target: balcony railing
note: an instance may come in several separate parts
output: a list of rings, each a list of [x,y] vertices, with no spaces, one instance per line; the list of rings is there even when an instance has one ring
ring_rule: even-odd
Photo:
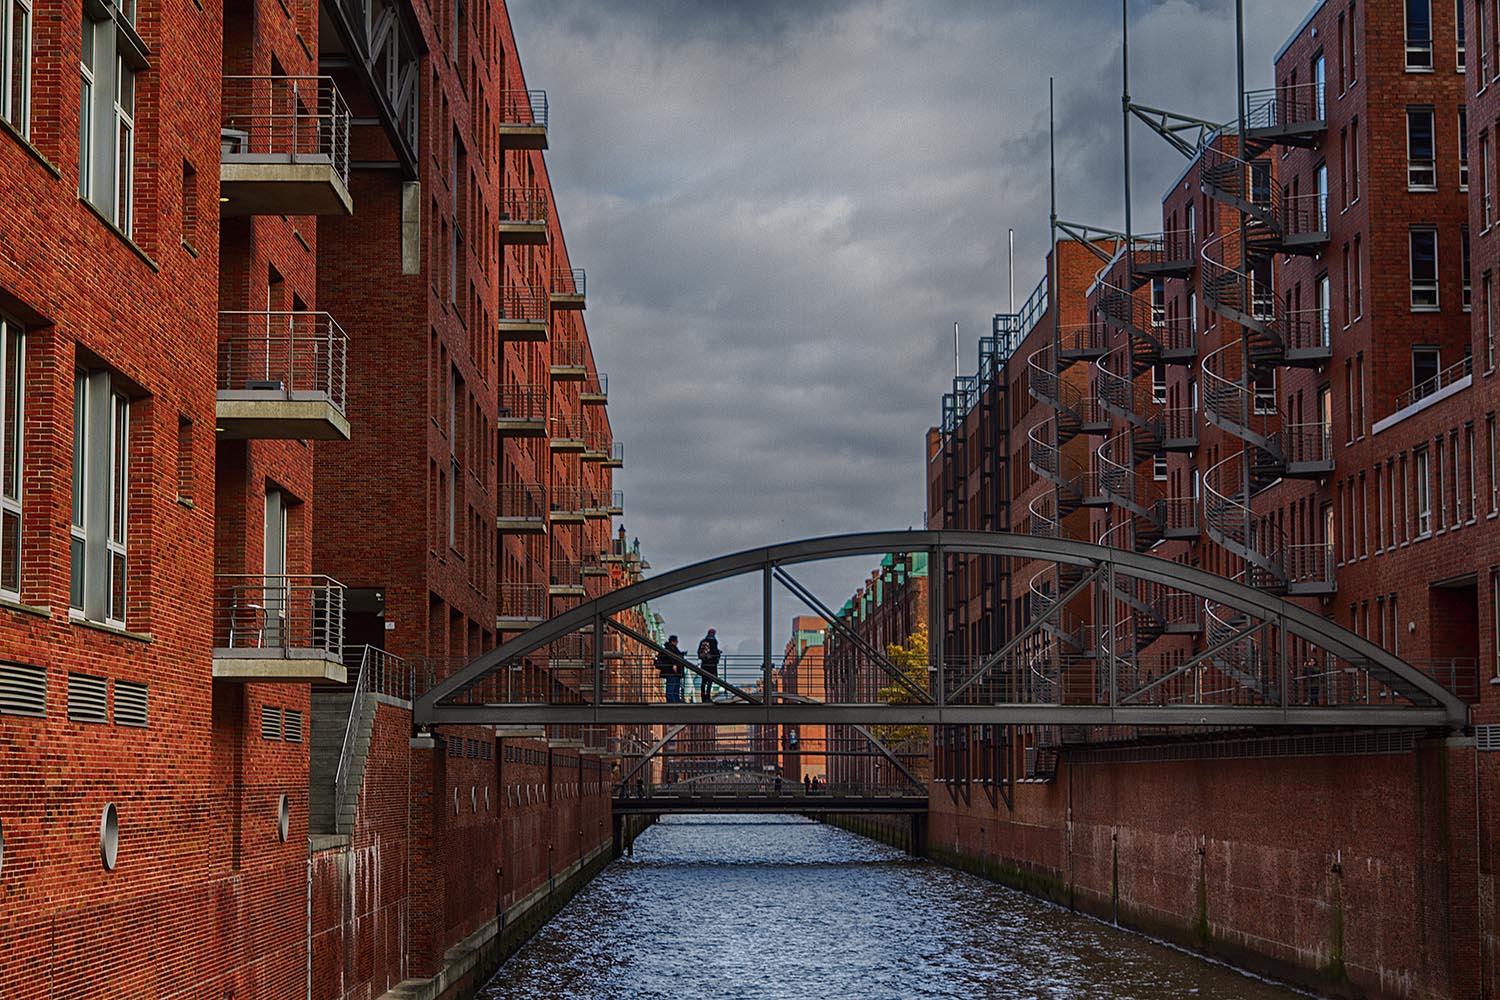
[[[546,493],[544,486],[537,483],[520,483],[511,482],[500,484],[498,499],[498,517],[501,522],[544,522],[547,516]]]
[[[232,214],[347,214],[353,209],[348,190],[350,163],[350,112],[331,76],[226,76],[223,80],[221,127],[221,179],[224,210]]]
[[[542,90],[505,90],[499,94],[500,138],[503,145],[512,149],[546,149],[549,107],[546,92]]]
[[[557,269],[552,273],[551,300],[553,308],[583,308],[585,297],[586,276],[583,269]]]
[[[622,442],[616,441],[611,444],[609,457],[603,462],[605,468],[619,468],[623,467],[624,461],[624,446]]]
[[[575,485],[558,485],[551,489],[549,497],[549,513],[553,520],[570,520],[581,521],[585,507],[583,487]]]
[[[544,245],[548,239],[549,204],[545,190],[533,187],[509,187],[502,190],[500,198],[498,229],[502,243],[521,245]]]
[[[554,415],[549,421],[552,450],[583,451],[590,432],[588,425],[581,415],[572,414],[570,415]]]
[[[501,430],[533,430],[539,434],[545,429],[550,395],[548,388],[544,386],[517,384],[501,385],[498,396],[498,417]]]
[[[556,380],[582,380],[586,375],[586,344],[581,340],[554,340],[551,345],[551,375]]]
[[[326,439],[349,436],[345,418],[348,336],[327,312],[271,312],[225,311],[219,313],[218,366],[218,393],[221,423],[232,437],[285,436]],[[277,416],[298,424],[285,435],[274,433]],[[333,426],[326,430],[305,424],[328,421],[324,408],[333,410]],[[302,405],[290,407],[280,404],[272,414],[256,405],[265,403]],[[227,426],[237,421],[244,421],[246,426]]]
[[[215,659],[322,659],[343,664],[344,586],[330,577],[318,575],[216,575],[213,615]],[[270,674],[260,679],[288,679]]]
[[[547,294],[541,289],[518,285],[507,285],[501,291],[497,326],[502,340],[535,342],[546,339],[549,310]]]
[[[548,588],[546,584],[534,583],[511,583],[501,582],[498,586],[497,618],[502,629],[508,623],[512,624],[545,620],[548,614]]]
[[[606,403],[608,395],[608,377],[606,373],[590,372],[586,374],[580,389],[580,399],[581,403],[598,405]]]
[[[581,588],[583,579],[582,563],[578,561],[565,560],[554,557],[549,564],[549,576],[551,588]]]
[[[1250,131],[1313,128],[1321,125],[1325,117],[1325,95],[1320,84],[1309,83],[1247,92],[1244,97],[1246,126]]]
[[[1417,383],[1396,397],[1396,411],[1398,412],[1432,395],[1472,373],[1472,355],[1465,355],[1460,361],[1439,371],[1436,375]]]

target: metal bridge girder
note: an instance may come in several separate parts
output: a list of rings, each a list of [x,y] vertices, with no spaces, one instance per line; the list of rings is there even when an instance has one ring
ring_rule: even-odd
[[[416,724],[581,721],[602,723],[821,722],[965,724],[1023,723],[1180,725],[1201,724],[1408,725],[1463,727],[1468,723],[1468,705],[1440,683],[1373,642],[1276,595],[1188,566],[1140,553],[1073,540],[994,532],[928,530],[875,532],[822,537],[745,550],[674,570],[588,601],[509,640],[459,670],[418,698],[413,710]],[[1049,562],[1111,572],[1169,587],[1250,614],[1343,660],[1389,678],[1427,701],[1429,705],[1338,707],[1262,705],[823,705],[692,704],[464,705],[453,700],[503,666],[566,635],[590,627],[595,620],[680,591],[778,566],[857,556],[926,550]]]

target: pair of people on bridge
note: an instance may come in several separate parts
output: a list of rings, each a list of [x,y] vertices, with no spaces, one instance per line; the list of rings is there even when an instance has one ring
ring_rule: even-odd
[[[679,646],[678,636],[671,635],[655,660],[655,665],[664,682],[666,702],[683,702],[683,683],[686,671],[687,661]],[[698,647],[697,652],[701,674],[699,692],[700,700],[705,703],[711,702],[721,656],[715,629],[710,628]]]

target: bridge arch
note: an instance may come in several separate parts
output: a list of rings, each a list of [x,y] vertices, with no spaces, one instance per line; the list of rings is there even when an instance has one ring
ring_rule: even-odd
[[[928,530],[861,533],[821,537],[744,550],[667,572],[583,603],[503,642],[427,690],[415,703],[417,724],[808,723],[1357,726],[1431,726],[1458,729],[1468,724],[1467,703],[1442,683],[1380,646],[1277,595],[1192,567],[1128,550],[1063,539],[991,532]],[[852,556],[919,552],[929,556],[931,617],[930,688],[908,704],[815,702],[774,688],[771,660],[771,596],[776,583],[832,618],[788,568]],[[615,618],[644,602],[751,573],[762,576],[761,624],[765,641],[761,694],[730,682],[730,704],[667,704],[640,689],[624,697],[614,689],[618,675],[603,654],[604,636],[615,632],[653,652],[661,648]],[[994,649],[945,653],[941,642],[942,568],[947,557],[1001,558],[1012,574],[1029,567],[1028,622]],[[582,654],[569,662],[569,684],[547,684],[539,694],[493,700],[483,682],[523,662],[546,661],[555,645],[569,637],[582,637]],[[1169,627],[1170,607],[1189,608],[1199,637],[1193,654],[1166,660],[1151,655],[1152,646]],[[882,651],[867,649],[873,661],[885,660]]]

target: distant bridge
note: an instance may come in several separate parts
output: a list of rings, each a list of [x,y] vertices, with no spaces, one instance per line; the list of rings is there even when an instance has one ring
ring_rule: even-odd
[[[504,642],[428,690],[415,702],[416,723],[525,725],[692,724],[980,724],[1313,727],[1465,727],[1469,706],[1449,685],[1364,638],[1267,590],[1253,588],[1197,568],[1130,551],[1065,539],[968,531],[907,531],[831,536],[752,549],[671,571],[584,603]],[[652,662],[662,647],[616,617],[645,602],[745,574],[760,576],[761,662],[715,678],[728,699],[715,704],[666,703]],[[921,552],[929,556],[930,650],[927,684],[918,684],[855,632],[791,574],[790,567],[822,560]],[[771,598],[778,584],[830,623],[830,629],[910,694],[907,704],[841,702],[814,692],[777,689]],[[987,650],[944,650],[942,613],[945,559],[994,559],[1026,596],[1025,621]],[[624,635],[640,653],[630,657],[606,648],[606,633]],[[702,675],[701,665],[680,657],[685,673]],[[1193,637],[1188,645],[1156,642],[1170,635]]]
[[[726,776],[715,775],[666,785],[643,787],[638,791],[627,785],[616,787],[612,800],[614,812],[619,815],[715,814],[830,813],[927,814],[928,798],[924,790],[865,786],[825,786],[809,791],[799,782],[788,780],[778,785],[772,780],[727,780]]]

